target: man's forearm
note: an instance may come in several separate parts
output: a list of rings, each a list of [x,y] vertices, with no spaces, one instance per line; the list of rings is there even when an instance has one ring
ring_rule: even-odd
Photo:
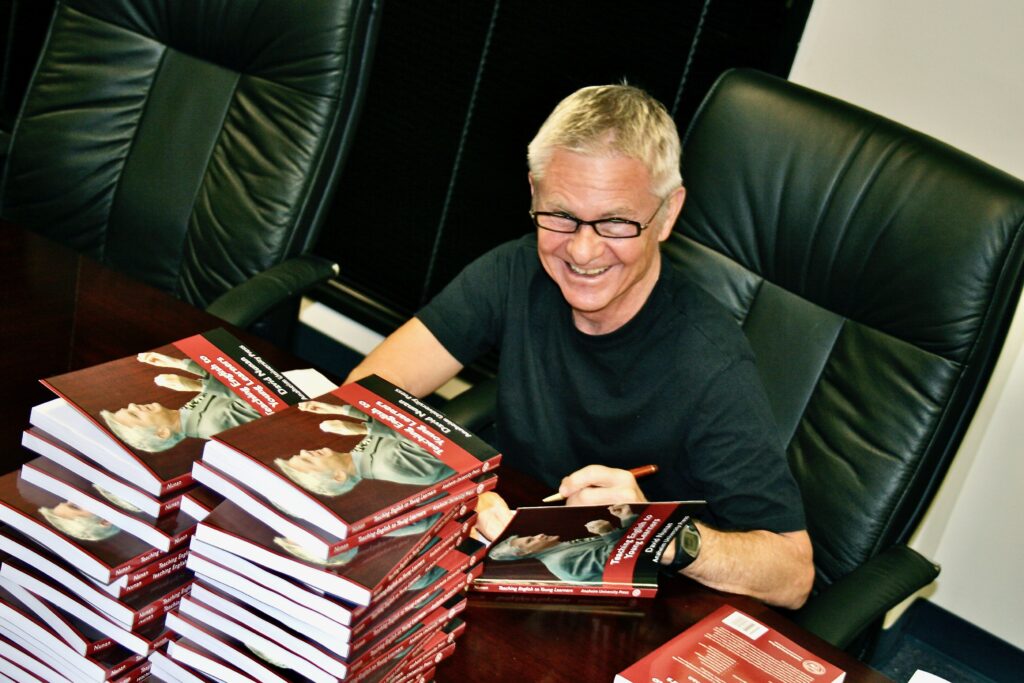
[[[804,531],[780,534],[767,531],[723,532],[698,523],[701,534],[701,552],[694,562],[682,570],[682,574],[712,588],[728,592],[749,595],[771,604],[792,609],[798,608],[805,602],[813,584],[814,572],[810,539]]]

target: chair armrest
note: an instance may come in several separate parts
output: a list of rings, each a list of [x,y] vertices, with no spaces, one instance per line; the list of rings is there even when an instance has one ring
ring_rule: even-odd
[[[244,328],[249,326],[281,303],[338,274],[338,265],[321,257],[310,254],[304,254],[287,260],[256,275],[226,292],[208,305],[206,311],[234,325]]]
[[[940,567],[905,545],[896,545],[877,555],[812,598],[792,616],[795,622],[831,644],[844,649],[865,629],[902,601],[933,581],[939,575]]]
[[[456,396],[446,403],[443,408],[445,415],[458,424],[478,434],[495,421],[496,413],[497,378],[489,378],[474,384],[471,388]]]

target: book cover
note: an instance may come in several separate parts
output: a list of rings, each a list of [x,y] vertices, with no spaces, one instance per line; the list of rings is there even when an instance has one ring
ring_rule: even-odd
[[[89,481],[56,462],[45,457],[38,457],[22,465],[21,479],[44,489],[84,510],[100,517],[123,531],[164,552],[186,545],[198,522],[179,510],[172,514],[159,517],[146,513],[127,501],[119,498],[102,489],[94,488]]]
[[[220,500],[228,499],[281,535],[294,541],[303,547],[309,555],[320,561],[325,561],[384,536],[398,534],[400,528],[419,523],[426,518],[465,504],[483,493],[496,487],[498,477],[492,472],[463,482],[417,506],[406,510],[375,526],[369,527],[341,539],[275,505],[271,499],[245,487],[238,481],[206,463],[200,461],[193,465],[193,477],[218,494]],[[186,510],[192,509],[189,503],[185,502]]]
[[[476,590],[513,594],[606,596],[611,597],[652,597],[656,594],[661,551],[673,538],[680,524],[704,506],[702,502],[656,502],[597,506],[579,506],[529,507],[516,510],[506,529],[494,540],[487,553],[488,560],[482,575],[472,588]]]
[[[109,583],[121,575],[129,573],[155,559],[161,554],[160,550],[130,534],[122,532],[119,527],[65,499],[55,495],[24,480],[18,470],[0,476],[0,520],[74,565],[80,571],[104,583]]]
[[[490,446],[415,397],[373,375],[337,389],[314,400],[298,403],[299,410],[285,411],[266,420],[255,421],[215,437],[204,448],[203,462],[267,497],[293,517],[301,517],[339,539],[381,523],[499,465],[501,456]]]
[[[717,683],[723,680],[742,680],[752,683],[767,683],[775,681],[801,681],[807,683],[841,683],[846,673],[815,655],[785,636],[731,606],[725,605],[642,658],[617,675],[614,683],[655,683],[666,680],[684,680],[696,683]]]
[[[87,458],[76,449],[37,427],[31,427],[22,434],[22,445],[74,472],[89,482],[90,486],[106,499],[118,501],[119,506],[126,503],[153,517],[161,517],[175,512],[179,509],[183,496],[190,493],[194,494],[203,488],[196,483],[176,490],[162,497],[153,496],[139,488],[129,481],[106,470]]]
[[[78,449],[81,453],[156,497],[191,483],[191,463],[200,457],[204,443],[216,433],[279,411],[307,398],[291,381],[264,361],[260,354],[221,328],[138,354],[42,380],[60,398],[32,409],[31,423]]]

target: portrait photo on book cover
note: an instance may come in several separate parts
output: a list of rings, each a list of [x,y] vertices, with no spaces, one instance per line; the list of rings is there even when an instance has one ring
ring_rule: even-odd
[[[327,394],[315,400],[300,402],[293,409],[274,416],[273,420],[231,434],[224,443],[267,467],[332,509],[354,519],[369,515],[454,475],[456,471],[435,455],[399,433],[331,394]],[[300,512],[284,508],[291,516],[300,516]]]
[[[551,508],[551,515],[516,515],[502,536],[488,549],[485,575],[487,579],[497,581],[505,579],[545,581],[554,580],[577,583],[601,583],[609,557],[627,529],[636,518],[636,513],[630,504],[615,504],[601,510],[580,507],[578,515],[566,514],[574,508]]]
[[[54,390],[109,431],[158,474],[176,475],[188,470],[188,463],[197,459],[210,436],[260,417],[255,409],[172,344],[157,349],[49,379]]]

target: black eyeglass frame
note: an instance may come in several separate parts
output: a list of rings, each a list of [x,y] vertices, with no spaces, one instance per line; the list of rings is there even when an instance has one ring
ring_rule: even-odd
[[[629,219],[614,217],[588,221],[580,219],[566,212],[547,212],[530,210],[529,214],[536,228],[563,234],[573,234],[579,231],[580,227],[588,224],[598,236],[607,239],[632,239],[640,236],[642,232],[652,223],[665,204],[667,197],[662,199],[655,211],[647,221],[642,223]],[[576,226],[571,230],[561,230],[541,225],[537,219],[538,216],[550,216],[573,221]],[[603,234],[598,226],[602,223],[611,223],[621,225],[633,225],[636,230],[635,234],[629,235],[609,235]]]

